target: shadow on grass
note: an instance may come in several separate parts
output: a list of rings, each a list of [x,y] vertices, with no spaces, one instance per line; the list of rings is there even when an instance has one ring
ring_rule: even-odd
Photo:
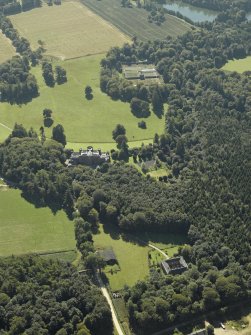
[[[51,211],[53,215],[56,215],[58,211],[63,210],[66,214],[69,220],[73,220],[73,212],[71,208],[62,208],[62,206],[61,204],[56,202],[44,201],[42,203],[41,199],[32,197],[28,192],[26,192],[22,191],[21,196],[24,199],[35,206],[35,208],[43,208],[45,207],[50,208]]]
[[[136,232],[130,233],[123,231],[118,227],[114,224],[107,223],[103,223],[104,234],[109,234],[112,239],[117,240],[121,239],[126,242],[132,243],[141,246],[145,246],[149,243],[156,243],[173,246],[174,245],[178,246],[179,245],[183,245],[187,242],[187,238],[185,235],[169,233],[168,232],[164,233],[146,232]]]

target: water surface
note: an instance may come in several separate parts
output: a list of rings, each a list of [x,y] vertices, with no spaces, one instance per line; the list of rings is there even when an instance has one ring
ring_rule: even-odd
[[[210,10],[203,8],[196,7],[188,4],[183,3],[179,1],[171,1],[167,0],[167,2],[164,6],[165,9],[176,11],[174,12],[179,12],[184,16],[188,17],[190,19],[195,22],[212,21],[215,19],[219,12]],[[250,19],[251,17],[251,12],[250,14]]]

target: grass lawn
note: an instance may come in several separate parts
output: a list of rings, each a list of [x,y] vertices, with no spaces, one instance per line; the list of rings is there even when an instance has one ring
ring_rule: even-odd
[[[99,15],[103,18],[111,23],[118,28],[127,35],[132,36],[137,36],[140,40],[145,41],[165,38],[168,34],[175,37],[184,33],[191,29],[191,25],[171,15],[165,14],[166,20],[161,26],[158,26],[154,23],[149,23],[147,19],[149,14],[146,10],[137,8],[136,7],[130,8],[123,8],[121,5],[121,1],[115,0],[104,0],[100,1],[90,0],[81,0],[87,6],[94,12]]]
[[[171,171],[165,168],[160,168],[156,170],[152,170],[147,173],[148,174],[152,177],[156,178],[157,180],[160,177],[167,176],[170,172]]]
[[[228,71],[235,71],[239,73],[242,73],[246,71],[251,71],[251,56],[249,56],[243,59],[235,60],[231,60],[226,63],[223,67],[222,69]]]
[[[106,272],[106,276],[108,277],[111,288],[114,291],[122,289],[125,284],[131,286],[139,280],[143,279],[147,276],[149,272],[148,265],[148,252],[149,248],[145,246],[139,246],[138,244],[124,241],[121,237],[119,231],[114,227],[104,228],[103,225],[100,225],[100,233],[93,236],[94,242],[96,249],[100,249],[105,248],[112,247],[115,254],[117,258],[121,270],[113,274]]]
[[[15,55],[15,50],[11,43],[12,42],[8,39],[0,32],[0,64],[11,58],[11,57]]]
[[[49,208],[36,208],[31,204],[22,198],[20,190],[12,189],[0,188],[0,256],[7,256],[12,254],[16,255],[34,252],[40,253],[48,251],[52,252],[54,251],[74,249],[75,247],[74,228],[73,223],[69,221],[66,215],[62,210],[55,215],[53,215]]]
[[[165,118],[159,119],[153,112],[150,117],[146,119],[147,129],[140,129],[138,126],[138,119],[131,113],[129,104],[118,101],[113,101],[105,94],[100,91],[99,86],[99,73],[100,69],[99,64],[104,55],[98,55],[72,60],[55,62],[54,65],[59,64],[66,68],[67,74],[68,82],[62,85],[56,85],[53,89],[45,85],[40,67],[33,68],[32,71],[38,81],[40,89],[40,96],[36,98],[31,102],[26,105],[19,106],[6,103],[1,103],[0,123],[12,128],[15,122],[21,123],[27,127],[33,127],[37,132],[43,124],[43,119],[42,112],[44,108],[50,108],[53,112],[52,116],[55,124],[61,123],[64,127],[69,147],[73,146],[76,149],[87,146],[90,143],[105,150],[114,145],[112,141],[112,131],[118,123],[123,124],[127,131],[127,136],[129,141],[133,141],[132,145],[137,143],[141,144],[144,139],[151,141],[155,133],[163,134],[164,128]],[[84,89],[86,85],[90,85],[93,89],[93,100],[87,100],[84,96]],[[7,129],[0,125],[0,141],[4,140],[8,132]],[[46,129],[47,138],[51,136],[51,129]],[[102,142],[107,147],[103,149]]]
[[[101,143],[93,142],[85,142],[81,143],[75,142],[77,143],[72,142],[68,142],[67,145],[68,148],[71,148],[77,151],[79,148],[88,146],[101,147],[103,151],[109,151],[113,149],[117,149],[116,143],[114,142],[99,142]],[[128,142],[128,146],[131,148],[137,147],[141,147],[142,143],[143,143],[146,145],[153,143],[153,139],[149,139],[145,140],[144,139],[142,140],[134,141],[130,141]],[[132,161],[132,159],[129,160]]]
[[[113,46],[120,46],[131,40],[116,28],[92,12],[80,3],[75,1],[69,2],[64,2],[59,6],[49,6],[45,5],[41,8],[37,8],[30,11],[24,12],[10,17],[15,28],[19,31],[21,36],[26,37],[30,42],[33,49],[38,47],[38,40],[42,40],[45,44],[46,54],[62,59],[66,59],[101,53],[108,51]]]

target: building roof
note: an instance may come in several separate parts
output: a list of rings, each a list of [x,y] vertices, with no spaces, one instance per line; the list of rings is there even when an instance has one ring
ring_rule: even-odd
[[[99,251],[100,256],[107,262],[113,260],[113,261],[117,261],[116,255],[115,254],[112,248],[109,248]]]
[[[161,264],[167,274],[177,273],[181,273],[182,272],[188,268],[188,266],[183,257],[175,257],[173,258],[164,260]]]

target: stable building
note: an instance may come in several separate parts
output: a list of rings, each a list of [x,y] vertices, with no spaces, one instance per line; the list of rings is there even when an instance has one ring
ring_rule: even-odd
[[[168,259],[165,260],[161,262],[161,267],[162,265],[163,271],[167,274],[180,274],[187,270],[188,266],[186,262],[182,256],[180,257],[176,257]]]

